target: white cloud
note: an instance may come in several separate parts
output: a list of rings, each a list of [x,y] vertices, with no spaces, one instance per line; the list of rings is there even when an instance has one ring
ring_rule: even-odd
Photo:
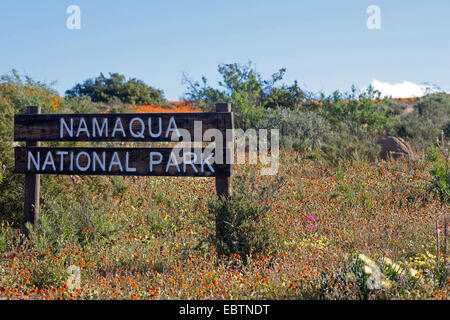
[[[435,85],[421,84],[417,84],[407,81],[402,82],[393,84],[377,80],[373,80],[371,84],[375,90],[377,90],[381,92],[382,97],[403,98],[416,97],[420,97],[430,93],[442,92],[446,92]]]

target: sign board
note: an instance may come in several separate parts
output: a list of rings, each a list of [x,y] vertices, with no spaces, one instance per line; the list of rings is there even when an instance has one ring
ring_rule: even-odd
[[[15,173],[53,174],[76,175],[111,175],[146,176],[183,176],[202,177],[231,176],[230,165],[221,160],[221,164],[217,164],[215,160],[214,148],[193,149],[188,152],[180,148],[63,148],[26,147],[15,147]],[[225,157],[226,153],[222,150],[221,154]]]
[[[14,141],[151,141],[180,141],[184,129],[188,132],[192,141],[201,141],[204,133],[209,129],[218,129],[225,138],[226,130],[232,128],[232,115],[229,111],[217,113],[209,112],[207,113],[169,113],[113,114],[50,114],[28,115],[16,115],[14,121]],[[201,130],[199,134],[195,134],[195,121]]]
[[[40,107],[28,107],[26,115],[14,115],[14,141],[26,141],[26,147],[15,147],[15,172],[26,174],[25,191],[25,216],[26,222],[36,223],[38,218],[40,179],[40,174],[94,175],[169,176],[215,177],[217,195],[230,196],[231,190],[232,165],[225,160],[231,144],[226,141],[227,130],[233,129],[233,116],[230,103],[217,103],[216,112],[194,113],[149,113],[127,114],[40,114]],[[162,142],[166,141],[201,142],[205,133],[211,129],[220,134],[208,136],[221,137],[223,145],[217,144],[217,148],[136,148],[62,147],[40,147],[40,141],[86,141],[99,142],[103,141],[118,142]]]

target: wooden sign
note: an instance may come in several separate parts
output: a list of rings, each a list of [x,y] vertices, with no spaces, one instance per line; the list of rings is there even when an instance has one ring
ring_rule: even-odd
[[[217,103],[216,112],[202,113],[163,113],[119,114],[40,114],[40,107],[27,107],[27,115],[14,115],[14,141],[26,141],[26,147],[15,147],[15,173],[26,173],[25,190],[25,221],[34,224],[38,221],[39,210],[40,174],[89,175],[168,176],[216,177],[216,191],[219,196],[230,197],[231,190],[232,165],[225,160],[231,144],[226,139],[228,130],[233,129],[233,116],[230,103]],[[40,147],[40,141],[156,141],[201,141],[205,132],[210,129],[219,130],[222,135],[222,149],[204,148],[183,149],[179,148],[84,148]],[[217,216],[218,225],[222,218]],[[222,236],[219,230],[217,237]]]
[[[232,128],[232,113],[159,113],[137,114],[65,114],[15,115],[14,141],[180,141],[183,134],[183,130],[187,130],[190,136],[190,141],[201,141],[205,131],[209,129],[219,129],[225,138],[226,130]],[[199,134],[195,134],[195,121],[200,129]]]
[[[210,177],[222,176],[228,178],[231,174],[231,166],[227,164],[217,164],[215,160],[214,148],[193,149],[189,151],[173,148],[69,148],[15,147],[15,173],[22,173],[78,175],[111,175],[146,176],[177,176]],[[224,159],[226,154],[225,149],[221,153]],[[225,163],[223,158],[219,163]]]

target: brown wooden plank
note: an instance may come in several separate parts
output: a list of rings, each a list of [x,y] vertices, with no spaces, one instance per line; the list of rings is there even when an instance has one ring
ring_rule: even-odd
[[[25,224],[30,223],[33,225],[37,224],[39,217],[40,195],[40,174],[31,174],[29,173],[25,175],[24,204],[24,219]],[[27,109],[27,114],[40,114],[41,110],[41,106],[28,106]],[[27,141],[27,147],[40,147],[40,142],[38,141]],[[29,231],[27,227],[24,231],[28,234]]]
[[[229,171],[231,171],[229,176],[217,176],[215,179],[216,193],[219,198],[229,199],[232,195],[232,166]],[[217,252],[221,252],[222,245],[221,244],[225,241],[227,232],[227,218],[221,210],[219,210],[215,213],[216,217],[216,239],[217,243],[216,248]],[[231,112],[231,103],[216,103],[216,112]],[[228,151],[231,147],[231,143],[228,141],[226,136],[224,136],[223,141],[223,145]],[[232,115],[229,121],[229,125],[233,128],[233,120]]]
[[[197,151],[197,162],[192,165],[188,163],[195,157],[191,154],[184,154],[182,149],[166,148],[85,148],[15,147],[15,173],[59,174],[74,175],[120,175],[143,176],[182,176],[205,177],[230,176],[230,164],[215,164],[213,160],[208,157],[210,149],[202,148]],[[171,152],[176,156],[177,152],[186,160],[176,164],[175,158],[171,158]],[[150,155],[154,161],[150,171]],[[226,150],[222,150],[224,156]],[[202,154],[204,160],[202,165]]]
[[[216,113],[211,112],[207,113],[148,113],[126,114],[51,114],[29,115],[15,115],[14,122],[14,141],[21,141],[182,141],[179,137],[182,133],[181,129],[186,129],[190,135],[190,141],[201,141],[203,133],[209,129],[219,129],[225,137],[226,129],[231,129],[232,115],[228,112]],[[201,121],[202,135],[197,137],[194,134],[194,121]],[[176,140],[171,140],[173,135]]]
[[[228,176],[220,176],[216,177],[216,192],[219,197],[223,196],[224,197],[231,197],[232,193],[232,173]],[[217,113],[223,112],[227,112],[231,115],[230,119],[226,119],[222,125],[228,127],[233,128],[233,119],[231,111],[231,103],[216,103],[216,109]],[[223,138],[223,145],[226,149],[230,149],[232,147],[230,141],[227,141],[227,137],[225,135]],[[217,216],[216,219],[221,220]],[[230,160],[227,161],[230,163]]]

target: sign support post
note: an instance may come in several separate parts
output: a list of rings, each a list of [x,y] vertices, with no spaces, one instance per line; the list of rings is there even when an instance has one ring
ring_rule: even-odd
[[[226,197],[231,197],[232,193],[231,182],[232,176],[228,177],[216,177],[216,192],[219,197],[223,196]],[[231,112],[231,103],[216,103],[216,112]],[[225,148],[230,150],[230,155],[234,153],[231,150],[232,145],[231,141],[228,141],[226,135],[223,139],[223,145]],[[231,157],[225,156],[226,161],[230,161],[231,166]],[[232,125],[230,130],[234,130],[233,120],[231,120]]]
[[[38,222],[39,216],[40,194],[40,175],[38,174],[27,173],[25,176],[25,192],[24,211],[25,223],[30,223],[34,225]],[[28,106],[27,109],[27,115],[41,114],[41,106]],[[40,142],[38,141],[26,141],[26,147],[40,147]]]
[[[223,139],[223,144],[229,154],[225,155],[225,161],[228,161],[231,168],[231,173],[229,177],[221,177],[217,176],[215,179],[216,189],[216,193],[219,199],[223,198],[224,201],[229,201],[229,199],[232,195],[232,171],[231,158],[234,153],[231,148],[233,147],[232,142],[228,140],[228,136],[233,136],[234,132],[232,135],[226,135]],[[225,218],[220,212],[216,212],[216,244],[217,250],[220,246],[220,243],[224,240],[226,231],[224,229],[225,222]],[[231,103],[216,103],[216,112],[231,112]],[[235,129],[234,128],[234,122],[231,118],[231,130]]]

